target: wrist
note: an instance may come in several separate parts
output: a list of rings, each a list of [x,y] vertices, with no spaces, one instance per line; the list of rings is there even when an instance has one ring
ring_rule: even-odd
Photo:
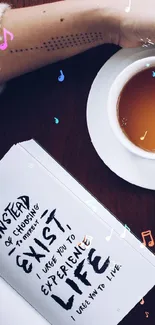
[[[102,0],[97,3],[95,3],[97,2],[93,0],[87,3],[89,3],[89,8],[87,8],[90,22],[89,29],[92,29],[90,30],[98,33],[99,37],[97,41],[98,45],[101,45],[105,43],[110,43],[119,44],[119,33],[122,11],[119,7],[119,9],[114,9],[112,4],[113,0],[110,0],[111,2],[108,0]]]

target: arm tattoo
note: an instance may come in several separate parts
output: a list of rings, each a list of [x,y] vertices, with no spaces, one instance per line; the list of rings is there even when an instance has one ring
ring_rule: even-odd
[[[43,42],[40,47],[39,45],[34,47],[22,49],[14,49],[10,50],[10,53],[22,52],[29,51],[46,49],[48,51],[54,51],[63,49],[67,48],[83,46],[84,45],[97,42],[99,43],[99,41],[102,43],[104,39],[102,32],[90,32],[88,33],[81,33],[73,35],[73,34],[65,36],[55,37],[51,37],[51,40],[44,42]]]

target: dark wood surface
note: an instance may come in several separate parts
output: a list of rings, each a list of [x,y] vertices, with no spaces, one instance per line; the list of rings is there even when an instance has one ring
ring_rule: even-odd
[[[5,92],[1,95],[0,116],[0,160],[13,144],[33,138],[41,145],[71,174],[119,219],[123,224],[127,224],[133,233],[141,240],[141,232],[150,229],[155,240],[155,192],[137,187],[128,183],[117,176],[104,164],[97,154],[90,140],[86,122],[86,103],[90,87],[98,71],[102,66],[119,48],[113,45],[105,45],[92,49],[82,54],[61,62],[46,67],[34,72],[13,80],[8,83]],[[155,325],[155,286],[146,296],[144,305],[138,304],[124,319],[120,324],[125,325],[137,324],[140,325],[146,324],[151,325]],[[21,7],[45,3],[50,1],[36,0],[12,0],[13,7]],[[60,68],[65,73],[65,81],[61,83],[57,80]],[[59,124],[54,124],[54,117],[59,118]],[[145,312],[149,312],[149,317],[146,318]],[[124,298],[128,300],[128,292]],[[155,254],[155,246],[152,248]]]

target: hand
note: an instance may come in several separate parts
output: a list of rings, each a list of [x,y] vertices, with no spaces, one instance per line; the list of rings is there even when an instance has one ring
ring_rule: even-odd
[[[149,40],[153,43],[155,42],[155,0],[131,0],[131,6],[129,11],[127,12],[124,10],[130,5],[130,0],[80,0],[84,3],[89,2],[90,6],[94,7],[94,4],[99,8],[101,16],[102,21],[100,25],[100,29],[105,35],[105,43],[113,43],[122,47],[130,48],[142,46],[146,42]],[[71,1],[77,1],[73,0]]]
[[[117,34],[113,40],[116,40],[115,44],[119,45],[126,48],[137,47],[141,46],[145,44],[150,44],[155,43],[155,0],[148,0],[144,1],[138,0],[131,0],[131,7],[129,12],[126,12],[125,10],[129,3],[129,0],[117,0],[117,7],[116,12],[114,8],[116,5],[113,4],[114,0],[111,0],[110,8],[113,8],[113,15],[118,17],[118,8],[119,10],[119,27],[117,30]]]

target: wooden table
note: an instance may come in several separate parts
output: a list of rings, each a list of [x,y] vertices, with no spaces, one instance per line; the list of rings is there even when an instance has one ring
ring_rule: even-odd
[[[127,224],[133,233],[141,240],[141,232],[150,229],[155,240],[155,195],[154,191],[147,190],[131,185],[114,174],[102,161],[97,154],[90,140],[86,122],[86,104],[89,91],[92,83],[97,73],[102,66],[119,48],[113,45],[103,45],[72,58],[46,67],[34,72],[13,80],[8,83],[7,88],[1,97],[0,114],[0,160],[13,144],[33,138],[40,144],[68,171],[87,189],[119,219],[123,224]],[[155,286],[144,298],[145,302],[144,305],[138,304],[125,318],[120,324],[125,325],[137,324],[140,325],[146,324],[155,325]],[[13,6],[18,7],[40,4],[50,1],[36,0],[12,0]],[[58,80],[59,70],[63,70],[65,77],[65,81],[61,83]],[[59,124],[55,124],[54,117],[59,118]],[[124,298],[128,300],[128,292]],[[147,319],[145,312],[149,312]],[[155,245],[153,248],[155,254]]]

